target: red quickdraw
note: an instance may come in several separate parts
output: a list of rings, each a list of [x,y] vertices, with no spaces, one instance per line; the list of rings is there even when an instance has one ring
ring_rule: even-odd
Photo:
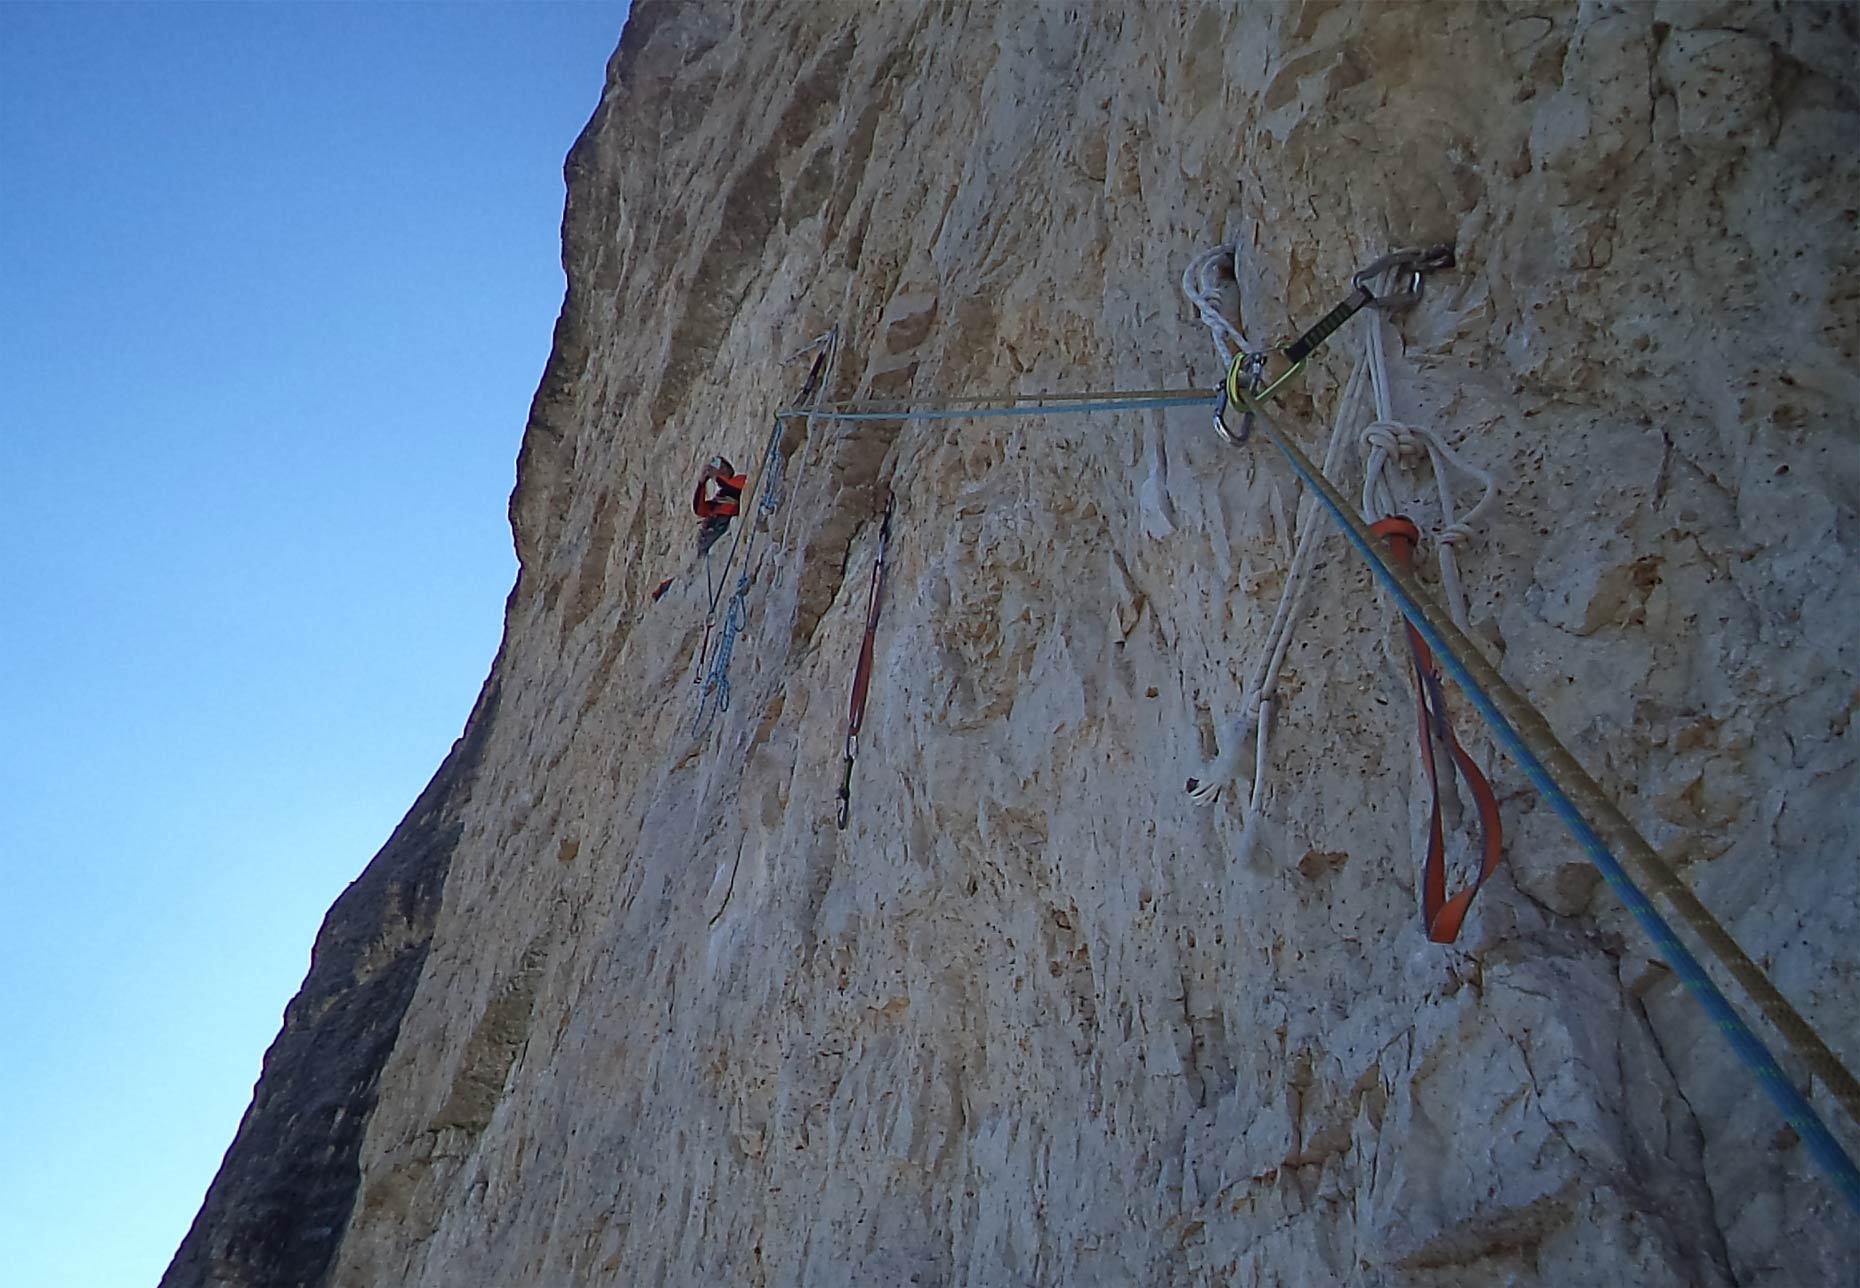
[[[849,823],[852,774],[868,698],[876,635],[881,610],[895,497],[888,492],[879,534],[878,547],[873,568],[866,623],[852,687],[845,744],[843,777],[837,798],[836,824],[843,831]]]

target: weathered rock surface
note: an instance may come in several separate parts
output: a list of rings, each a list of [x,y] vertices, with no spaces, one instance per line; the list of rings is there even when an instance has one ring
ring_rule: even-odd
[[[1807,1284],[1852,1282],[1860,1228],[1523,779],[1471,733],[1502,797],[1511,859],[1453,949],[1426,944],[1415,908],[1416,786],[1406,676],[1390,659],[1387,611],[1341,543],[1326,547],[1282,690],[1262,845],[1238,863],[1239,807],[1193,808],[1181,791],[1234,707],[1287,565],[1296,495],[1274,461],[1218,443],[1199,414],[815,427],[789,437],[788,498],[759,554],[729,710],[697,740],[691,677],[706,606],[685,491],[712,451],[749,460],[802,373],[783,358],[835,322],[848,338],[835,396],[1213,384],[1214,359],[1175,285],[1188,256],[1219,239],[1249,247],[1235,295],[1251,335],[1287,337],[1333,304],[1353,268],[1391,245],[1453,239],[1462,265],[1398,323],[1397,403],[1505,481],[1502,510],[1461,554],[1475,633],[1845,1059],[1860,1060],[1860,704],[1859,165],[1855,9],[1811,4],[1494,5],[637,2],[599,110],[569,159],[568,299],[524,443],[511,511],[522,567],[469,774],[448,768],[423,901],[389,939],[412,1000],[322,947],[214,1191],[167,1281],[174,1284]],[[884,488],[897,489],[893,566],[849,831],[832,826],[847,691]],[[1346,330],[1284,417],[1315,441],[1360,333]],[[335,913],[383,926],[394,844]],[[317,1016],[365,1012],[355,1049]]]

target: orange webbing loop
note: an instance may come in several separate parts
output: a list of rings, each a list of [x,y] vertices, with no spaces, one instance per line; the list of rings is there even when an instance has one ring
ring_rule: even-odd
[[[1502,855],[1502,830],[1497,801],[1488,780],[1457,739],[1446,706],[1444,690],[1430,650],[1412,624],[1403,619],[1414,668],[1418,733],[1422,761],[1431,795],[1428,847],[1422,879],[1422,911],[1428,938],[1435,943],[1453,943],[1480,887],[1496,870]],[[1481,866],[1472,883],[1449,898],[1445,889],[1445,846],[1440,788],[1434,746],[1436,736],[1449,750],[1453,764],[1471,791],[1479,814],[1482,843]],[[1393,516],[1371,524],[1371,531],[1387,541],[1395,564],[1409,570],[1419,535],[1417,527],[1405,517]]]

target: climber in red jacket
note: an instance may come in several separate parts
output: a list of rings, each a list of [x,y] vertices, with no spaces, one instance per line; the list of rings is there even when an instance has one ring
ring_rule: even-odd
[[[731,522],[740,512],[741,497],[748,481],[746,475],[737,473],[727,458],[716,456],[711,458],[700,477],[693,498],[693,512],[703,521],[699,537],[699,553],[704,554],[727,532]]]

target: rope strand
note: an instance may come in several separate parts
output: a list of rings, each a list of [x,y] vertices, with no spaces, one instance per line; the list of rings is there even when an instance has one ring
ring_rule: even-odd
[[[823,421],[910,421],[1090,413],[1111,411],[1164,409],[1175,407],[1213,407],[1218,397],[1202,389],[1157,390],[1086,392],[1070,394],[1005,394],[992,397],[930,399],[898,403],[857,401],[814,408],[787,408],[776,413],[778,419],[804,418]]]
[[[1239,711],[1221,732],[1219,754],[1190,795],[1196,805],[1213,805],[1224,787],[1238,777],[1238,758],[1252,724],[1255,757],[1251,793],[1247,800],[1240,848],[1242,858],[1250,855],[1264,801],[1268,768],[1268,732],[1276,701],[1276,687],[1291,644],[1300,604],[1310,577],[1314,556],[1329,528],[1320,520],[1318,502],[1307,493],[1299,502],[1296,521],[1296,543],[1280,598]],[[1366,385],[1367,363],[1359,363],[1347,382],[1339,403],[1323,466],[1327,472],[1336,469],[1348,439],[1347,429]]]
[[[1432,467],[1440,512],[1440,528],[1434,538],[1446,607],[1460,629],[1469,629],[1469,619],[1454,547],[1473,534],[1473,526],[1496,503],[1497,487],[1493,474],[1467,463],[1435,430],[1398,421],[1394,414],[1384,344],[1382,314],[1371,317],[1366,342],[1376,406],[1376,419],[1360,435],[1365,450],[1363,516],[1369,523],[1402,514],[1389,478],[1391,464],[1416,464],[1424,450]],[[1477,481],[1482,489],[1480,500],[1463,515],[1457,512],[1450,477],[1451,469]]]

